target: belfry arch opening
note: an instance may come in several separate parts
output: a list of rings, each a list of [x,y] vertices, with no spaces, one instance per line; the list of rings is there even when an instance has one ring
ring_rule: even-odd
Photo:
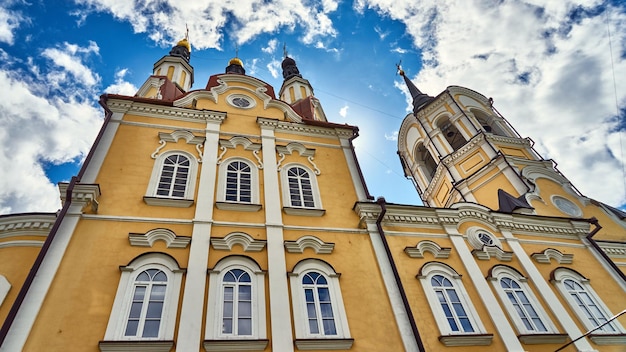
[[[461,147],[467,142],[465,138],[459,131],[455,125],[450,122],[449,118],[445,117],[438,121],[437,126],[441,132],[443,136],[450,146],[453,151],[457,150]]]
[[[485,132],[495,134],[493,135],[507,136],[507,134],[494,119],[493,116],[490,116],[481,110],[473,109],[471,111],[474,116],[478,122],[480,126]]]
[[[420,170],[424,177],[426,182],[430,182],[432,179],[436,170],[437,164],[432,156],[428,150],[421,141],[416,147],[414,154],[414,158],[419,170]]]

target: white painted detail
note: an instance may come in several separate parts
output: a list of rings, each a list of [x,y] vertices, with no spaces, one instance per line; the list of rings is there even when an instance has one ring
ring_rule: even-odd
[[[2,306],[2,304],[8,293],[11,287],[11,285],[4,275],[0,275],[0,306]]]
[[[155,241],[161,240],[165,242],[167,248],[186,248],[189,244],[191,239],[190,237],[178,236],[171,230],[163,228],[159,228],[148,231],[144,234],[134,233],[129,233],[129,241],[132,246],[152,247]]]
[[[307,235],[301,237],[295,241],[285,241],[285,247],[289,253],[303,253],[306,248],[311,248],[317,254],[331,254],[334,248],[335,244],[333,243],[327,243],[318,238],[314,236]]]
[[[235,245],[239,245],[243,248],[244,252],[259,252],[264,248],[266,244],[266,240],[256,240],[251,236],[245,233],[241,232],[234,232],[229,234],[223,238],[211,238],[211,243],[214,249],[221,250],[226,250],[231,251]]]

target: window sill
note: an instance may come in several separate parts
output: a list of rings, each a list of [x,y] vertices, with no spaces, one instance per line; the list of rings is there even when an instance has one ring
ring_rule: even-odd
[[[267,347],[269,340],[265,339],[245,340],[234,340],[205,340],[203,344],[206,351],[213,351],[217,352],[222,351],[263,351]]]
[[[186,199],[166,198],[156,197],[144,196],[143,198],[145,203],[149,205],[158,206],[176,207],[185,208],[189,207],[195,202],[190,199]]]
[[[347,350],[351,348],[355,340],[351,338],[341,339],[343,338],[318,338],[316,339],[296,339],[295,344],[298,350]]]
[[[307,216],[316,217],[320,217],[324,215],[326,210],[322,209],[312,208],[305,208],[287,207],[283,207],[283,210],[286,214],[291,215]]]
[[[219,209],[223,210],[244,211],[251,212],[255,212],[259,211],[262,207],[262,205],[260,204],[241,203],[225,202],[216,202],[216,207]]]
[[[622,345],[626,344],[626,334],[592,334],[588,336],[595,344],[600,345]]]
[[[517,335],[520,341],[525,344],[551,344],[549,343],[555,344],[559,343],[560,344],[567,342],[568,338],[568,334],[546,333],[541,333],[537,334],[523,334]]]
[[[460,335],[453,335],[439,336],[439,341],[446,346],[480,346],[491,345],[493,338],[494,334],[468,334],[464,335],[458,334]]]
[[[137,351],[156,352],[169,352],[174,345],[174,341],[164,341],[160,340],[156,341],[141,341],[137,340],[131,341],[114,341],[99,341],[99,348],[101,352],[133,352]]]

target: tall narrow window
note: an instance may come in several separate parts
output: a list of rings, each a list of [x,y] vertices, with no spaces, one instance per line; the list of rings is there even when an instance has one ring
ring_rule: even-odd
[[[426,182],[430,182],[435,173],[437,166],[437,164],[430,153],[424,145],[424,144],[420,142],[415,149],[415,160],[422,172]]]
[[[327,279],[318,272],[309,272],[303,276],[302,281],[307,309],[309,333],[313,335],[321,335],[325,336],[337,334],[332,305]]]
[[[290,281],[296,337],[295,343],[298,349],[349,349],[353,343],[348,326],[339,283],[339,276],[330,265],[322,261],[314,259],[305,259],[297,264],[290,275]]]
[[[167,285],[167,276],[162,270],[154,269],[148,269],[137,276],[134,285],[134,292],[125,331],[124,336],[129,337],[155,338],[159,336],[159,331],[161,323]]]
[[[156,192],[157,196],[173,197],[178,198],[184,198],[188,180],[190,167],[190,162],[188,158],[179,154],[174,154],[165,158],[159,180]]]
[[[298,207],[315,208],[315,203],[311,181],[311,177],[308,171],[300,167],[291,167],[287,172],[288,178],[290,202],[292,207]]]
[[[512,306],[525,327],[527,331],[546,332],[547,329],[537,312],[521,287],[515,280],[505,277],[500,280],[500,285]]]
[[[222,283],[223,292],[222,299],[223,310],[222,311],[222,333],[226,335],[234,335],[239,336],[248,335],[252,335],[252,285],[250,275],[245,271],[241,269],[232,269],[225,274]]]
[[[456,151],[461,147],[467,142],[465,138],[453,123],[447,118],[442,118],[437,124],[437,126],[441,132],[444,138],[452,149],[452,151]]]
[[[435,292],[441,307],[452,332],[473,332],[475,331],[461,300],[450,280],[441,275],[436,275],[431,278],[431,283],[432,287]]]
[[[602,327],[594,332],[594,334],[623,334],[626,332],[619,322],[615,320],[607,324],[607,322],[612,315],[610,311],[594,291],[587,279],[578,273],[572,270],[564,268],[558,268],[552,273],[553,281],[561,293],[568,302],[583,324],[590,330],[602,325]],[[593,336],[592,340],[596,341]]]
[[[252,177],[250,165],[241,161],[234,161],[228,164],[226,174],[226,185],[225,200],[235,202],[252,203]]]

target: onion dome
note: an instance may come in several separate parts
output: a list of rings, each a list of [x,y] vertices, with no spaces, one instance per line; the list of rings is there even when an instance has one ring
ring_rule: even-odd
[[[240,74],[245,75],[245,70],[243,66],[243,62],[237,57],[235,57],[230,60],[228,65],[226,68],[225,73],[229,73]]]
[[[293,77],[296,76],[301,78],[302,77],[296,65],[296,64],[295,60],[287,56],[286,56],[281,65],[283,70],[283,76],[284,80],[288,80],[288,79]]]
[[[185,38],[181,40],[171,49],[169,55],[174,56],[182,57],[183,58],[188,62],[189,62],[190,58],[191,47],[189,41]]]

